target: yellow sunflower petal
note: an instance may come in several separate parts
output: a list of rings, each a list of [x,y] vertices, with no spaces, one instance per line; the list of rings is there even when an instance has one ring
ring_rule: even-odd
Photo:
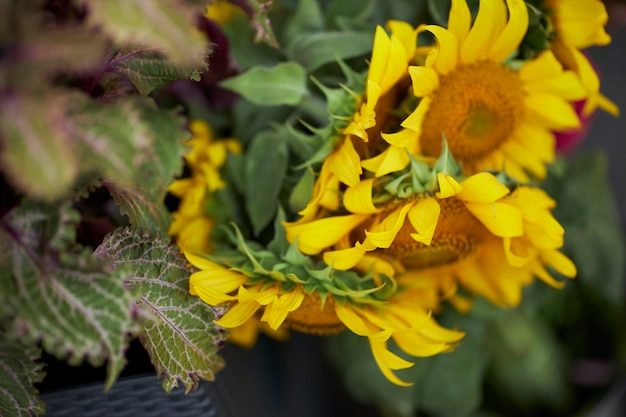
[[[470,29],[472,17],[466,0],[452,0],[449,14],[448,25],[448,30],[454,35],[461,46],[466,39]]]
[[[620,114],[620,110],[617,104],[608,98],[601,94],[596,97],[597,103],[597,107],[598,107],[605,111],[613,116],[618,117]],[[585,107],[583,114],[588,115],[594,110],[589,108]]]
[[[418,134],[421,132],[424,118],[428,111],[430,107],[431,101],[432,101],[430,97],[425,97],[420,100],[420,102],[416,108],[401,124],[401,126],[410,129]]]
[[[527,264],[531,259],[532,255],[528,251],[526,245],[522,244],[520,238],[503,237],[503,245],[508,263],[513,267],[520,268]]]
[[[418,242],[424,243],[426,245],[430,245],[437,225],[437,223],[441,210],[440,206],[436,199],[431,197],[427,197],[419,200],[417,202],[408,212],[408,218],[417,233],[412,233],[411,237]]]
[[[530,93],[542,92],[554,94],[570,101],[580,100],[586,97],[587,93],[576,74],[570,71],[564,71],[557,75],[552,77],[533,82],[528,82],[524,84],[524,90]]]
[[[294,223],[284,223],[285,228],[288,241],[292,242],[298,237],[298,247],[304,254],[311,255],[316,254],[338,242],[339,240],[367,218],[367,214],[353,214],[353,215],[330,217],[302,224]]]
[[[228,328],[239,327],[250,319],[256,312],[260,308],[260,304],[253,300],[243,303],[239,302],[234,304],[228,311],[227,313],[218,320],[214,320],[215,323],[222,327]]]
[[[500,237],[513,237],[523,235],[523,221],[521,212],[517,208],[505,203],[495,202],[490,204],[478,203],[465,203],[466,208],[493,234]]]
[[[373,231],[365,231],[366,237],[366,241],[370,242],[378,248],[389,248],[393,242],[393,241],[403,225],[408,212],[415,203],[410,202],[405,204],[401,207],[395,210],[384,219],[380,224],[373,228]]]
[[[236,290],[241,286],[248,281],[248,277],[241,273],[221,267],[219,268],[203,270],[193,273],[190,277],[190,286],[196,287],[205,287],[227,294]]]
[[[520,123],[515,133],[518,137],[522,138],[527,147],[532,150],[535,155],[541,160],[547,163],[554,161],[555,157],[556,140],[554,135],[551,131],[529,123]]]
[[[374,45],[368,75],[368,79],[380,86],[381,92],[382,96],[400,79],[405,72],[408,61],[407,54],[401,40],[394,36],[389,37],[382,27],[377,26],[375,34]]]
[[[421,66],[412,66],[408,69],[412,82],[413,92],[416,97],[423,97],[431,93],[439,87],[439,75],[434,69]]]
[[[369,338],[371,349],[375,360],[381,371],[386,378],[393,383],[400,386],[411,386],[414,384],[400,380],[391,370],[405,369],[414,365],[414,363],[405,360],[394,354],[387,349],[386,344],[387,343],[375,341]]]
[[[167,188],[167,191],[177,197],[181,198],[186,194],[188,190],[197,185],[193,178],[184,178],[173,181]]]
[[[606,32],[604,28],[608,20],[608,15],[604,3],[599,0],[583,0],[575,2],[567,1],[557,1],[553,11],[555,23],[559,36],[568,43],[578,48],[583,49],[595,45],[602,46],[611,42],[611,38]]]
[[[379,211],[374,204],[372,200],[372,188],[375,180],[373,179],[367,179],[359,182],[356,186],[347,188],[344,193],[343,202],[345,208],[352,213],[375,213]]]
[[[393,172],[398,172],[402,170],[410,163],[410,159],[405,149],[391,145],[375,158],[371,158],[376,164],[370,164],[370,160],[366,160],[362,162],[362,166],[367,169],[372,168],[377,164],[377,168],[375,172],[375,177],[381,177]]]
[[[360,158],[354,147],[352,140],[348,137],[346,137],[342,145],[334,155],[330,163],[329,169],[341,182],[349,186],[354,186],[358,184],[360,175],[362,171],[360,164]]]
[[[525,62],[518,72],[519,75],[524,84],[529,84],[535,82],[539,82],[546,79],[557,76],[563,71],[563,67],[551,51],[545,51],[541,53],[534,59]]]
[[[506,10],[504,2],[500,0],[494,1],[481,1],[479,4],[479,9],[473,25],[465,41],[461,47],[460,55],[462,63],[469,64],[488,59],[491,46],[497,39],[500,34],[501,28],[505,27],[506,23]]]
[[[571,278],[575,277],[577,274],[577,269],[574,263],[566,256],[557,250],[549,250],[547,251],[542,251],[541,255],[541,259],[549,266],[553,268],[560,273],[565,276]]]
[[[493,61],[497,62],[501,62],[513,53],[518,47],[526,33],[528,26],[528,17],[527,6],[523,0],[507,0],[509,15],[508,22],[491,47],[489,54],[489,58]]]
[[[462,190],[456,194],[456,198],[466,202],[483,203],[491,203],[510,193],[508,188],[497,180],[497,179],[493,174],[485,172],[481,172],[465,179],[461,184]]]
[[[276,284],[265,287],[261,284],[258,284],[252,287],[247,287],[247,288],[243,286],[239,287],[238,296],[239,302],[247,302],[253,300],[258,303],[262,305],[267,305],[275,300],[278,295],[280,291],[280,285]]]
[[[441,342],[452,343],[457,342],[465,336],[465,332],[453,329],[446,328],[440,325],[432,318],[428,318],[419,329],[420,335],[435,342]]]
[[[267,305],[261,320],[268,323],[268,324],[273,330],[277,330],[283,323],[289,313],[299,308],[304,298],[304,294],[300,286],[298,286],[290,292],[280,295],[271,303]]]
[[[557,281],[546,269],[542,267],[537,268],[532,271],[534,275],[545,283],[556,289],[561,289],[565,287],[566,283],[562,281]]]
[[[231,328],[229,332],[228,340],[233,343],[244,348],[251,348],[255,345],[258,338],[259,330],[259,325],[260,323],[252,318],[240,326],[235,328]]]
[[[426,61],[427,66],[432,67],[438,74],[445,75],[457,67],[458,46],[458,42],[454,35],[449,31],[439,26],[433,25],[428,25],[423,28],[432,33],[437,39],[439,47],[436,57],[432,63],[428,60]]]
[[[442,199],[451,197],[461,192],[463,188],[453,177],[445,175],[444,173],[439,172],[437,175],[438,182],[440,191],[436,192],[435,194],[438,198]]]
[[[552,130],[567,130],[580,127],[580,121],[571,104],[565,100],[557,96],[546,93],[534,93],[528,95],[525,99],[525,104],[530,113],[529,117],[531,117],[543,126]]]
[[[340,321],[350,330],[354,333],[360,336],[371,336],[379,332],[381,330],[361,317],[349,306],[341,306],[338,302],[335,305],[335,312]]]
[[[341,249],[333,251],[325,251],[323,255],[324,262],[328,265],[332,265],[334,269],[341,270],[347,270],[353,268],[362,258],[365,253],[365,251],[362,246],[356,246],[351,248]]]
[[[382,26],[377,26],[375,31],[374,42],[372,51],[372,55],[368,72],[368,79],[380,85],[380,82],[383,78],[388,62],[388,55],[391,48],[391,40]]]
[[[384,140],[388,143],[398,148],[407,149],[413,149],[419,139],[419,135],[416,134],[416,132],[410,129],[403,129],[399,131],[392,133],[382,133],[381,135]]]
[[[225,293],[203,285],[196,285],[190,282],[190,286],[189,293],[192,295],[196,296],[196,295],[206,303],[213,306],[216,306],[225,302],[230,301],[234,301],[238,297],[229,295]]]
[[[396,37],[400,41],[404,48],[406,55],[409,60],[414,56],[416,48],[417,42],[417,33],[416,29],[412,27],[409,23],[403,21],[395,20],[391,20],[387,22],[387,26],[391,32],[392,36]]]
[[[185,251],[184,255],[187,260],[195,267],[201,270],[218,270],[229,271],[225,267],[206,258],[192,251]]]
[[[435,343],[418,335],[418,334],[407,332],[394,332],[392,336],[393,339],[401,350],[415,357],[429,357],[445,351],[449,348],[446,343]]]

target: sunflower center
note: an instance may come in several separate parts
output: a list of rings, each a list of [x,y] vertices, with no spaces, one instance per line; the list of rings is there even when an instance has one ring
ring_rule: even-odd
[[[429,156],[439,156],[442,144],[442,135],[445,135],[450,150],[455,159],[461,162],[472,161],[485,157],[498,148],[509,138],[523,115],[524,105],[524,94],[518,74],[503,65],[493,62],[482,62],[477,64],[461,66],[449,74],[440,77],[439,87],[434,91],[431,97],[432,101],[423,122],[420,144],[424,153]]]
[[[320,296],[317,292],[310,295],[306,295],[300,307],[288,315],[285,324],[291,329],[299,332],[323,336],[324,335],[336,334],[345,329],[344,324],[340,321],[335,312],[335,302],[333,298],[328,296],[323,304]]]
[[[407,267],[411,268],[420,267],[429,267],[454,263],[470,256],[474,253],[484,239],[488,232],[484,225],[467,210],[461,201],[453,198],[439,200],[441,211],[431,244],[427,245],[414,240],[410,235],[416,231],[407,219],[389,249],[376,249],[380,252],[398,259]]]

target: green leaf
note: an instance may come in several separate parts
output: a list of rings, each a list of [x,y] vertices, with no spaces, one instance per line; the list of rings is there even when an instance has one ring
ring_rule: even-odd
[[[193,68],[206,68],[205,59],[208,53],[208,39],[199,31],[195,27],[195,20],[202,11],[201,6],[192,6],[176,0],[120,0],[114,1],[82,0],[87,4],[89,12],[87,22],[89,26],[102,30],[112,38],[117,45],[124,47],[132,45],[144,48],[155,48],[164,54],[177,66]]]
[[[245,197],[246,210],[250,218],[255,234],[257,234],[271,221],[275,214],[278,206],[277,200],[284,178],[288,164],[288,154],[286,140],[274,131],[265,131],[258,134],[253,140],[246,154],[245,181]]]
[[[159,374],[164,373],[163,387],[168,393],[182,382],[187,392],[196,388],[200,380],[214,380],[214,374],[224,366],[222,358],[216,353],[224,343],[223,330],[213,323],[224,311],[207,305],[199,298],[189,294],[189,271],[185,266],[185,261],[167,239],[136,229],[119,229],[107,236],[96,251],[97,255],[104,259],[110,260],[116,268],[130,271],[126,282],[141,298],[140,306],[152,313],[155,320],[146,327],[142,340],[144,347],[149,351],[151,359]]]
[[[110,387],[125,366],[125,354],[130,338],[137,333],[139,328],[135,318],[136,309],[135,298],[124,285],[122,271],[113,271],[87,250],[63,245],[52,245],[49,240],[53,236],[57,243],[69,240],[67,221],[76,217],[66,205],[57,208],[26,202],[13,210],[3,219],[0,240],[0,250],[9,252],[7,258],[12,260],[11,267],[0,270],[0,301],[2,308],[13,313],[12,333],[26,343],[40,342],[46,351],[73,365],[81,364],[85,359],[94,366],[100,366],[107,360],[107,373],[106,386]]]
[[[447,28],[448,18],[449,13],[451,6],[451,0],[427,0],[427,4],[429,13],[433,21],[433,23]]]
[[[568,404],[568,375],[565,363],[565,357],[553,331],[544,320],[533,318],[519,309],[504,312],[499,319],[489,327],[488,332],[491,361],[488,374],[488,382],[494,391],[496,398],[506,398],[505,408],[513,407],[526,415],[535,415],[538,410],[545,410],[545,406],[557,409]]]
[[[433,23],[444,27],[448,27],[448,19],[449,13],[451,6],[451,0],[426,0],[427,6],[428,11],[432,19]],[[478,10],[479,0],[467,0],[468,5],[473,16],[475,16]]]
[[[238,67],[246,69],[257,65],[272,66],[284,60],[281,50],[272,47],[265,43],[256,43],[249,41],[254,37],[255,31],[250,25],[249,17],[241,13],[235,15],[232,20],[224,24],[222,28],[229,41],[230,55],[236,63]]]
[[[374,0],[331,0],[326,10],[326,15],[332,18],[336,24],[337,28],[344,30],[349,30],[356,27],[373,27],[371,20],[377,2]]]
[[[410,387],[400,387],[391,383],[383,376],[375,362],[366,339],[349,332],[327,338],[326,350],[332,362],[339,371],[347,389],[356,399],[365,404],[374,405],[391,415],[398,416],[414,416],[420,412],[435,416],[468,416],[479,407],[482,399],[482,383],[488,359],[486,349],[485,324],[476,318],[468,315],[461,315],[453,311],[447,311],[443,316],[436,319],[445,325],[468,332],[454,351],[427,358],[409,358],[400,352],[400,356],[410,359],[415,365],[408,369],[395,372],[402,379],[415,384]]]
[[[583,154],[573,155],[561,161],[550,170],[550,175],[541,186],[556,200],[557,205],[553,212],[556,219],[561,223],[565,230],[563,251],[573,260],[577,267],[578,273],[576,280],[602,295],[605,299],[615,304],[623,302],[623,288],[626,277],[626,264],[625,259],[626,247],[614,194],[611,188],[608,173],[608,162],[606,154],[601,151],[590,151]]]
[[[84,170],[94,171],[104,178],[104,183],[120,207],[123,214],[127,214],[132,224],[136,226],[167,230],[169,223],[169,214],[163,202],[167,187],[182,170],[184,148],[182,141],[189,137],[189,133],[182,129],[183,119],[173,111],[156,108],[152,99],[136,96],[124,98],[108,104],[103,104],[90,100],[84,100],[75,106],[70,113],[76,137],[76,146],[81,156],[81,164]]]
[[[137,49],[125,51],[120,57],[113,60],[107,69],[125,76],[135,85],[141,95],[148,95],[156,89],[163,86],[172,81],[189,79],[196,81],[200,81],[200,74],[196,68],[186,68],[175,65],[169,61],[161,54],[153,50],[148,50]]]
[[[288,41],[305,32],[316,32],[323,31],[325,27],[324,17],[319,2],[315,0],[300,0],[298,4],[296,11],[287,21],[282,34],[282,38]]]
[[[311,200],[312,193],[315,181],[315,177],[313,171],[310,169],[306,169],[297,183],[291,192],[288,203],[289,203],[289,209],[293,212],[298,212],[304,209]]]
[[[34,387],[35,383],[41,382],[45,374],[42,363],[36,363],[40,358],[40,352],[32,347],[20,345],[17,341],[2,337],[0,341],[0,379],[1,383],[0,396],[0,416],[29,417],[33,415],[40,415],[45,413],[45,404],[37,397],[38,392]]]
[[[303,33],[295,37],[293,41],[288,45],[286,53],[289,58],[301,64],[308,72],[312,72],[321,66],[330,62],[334,62],[338,59],[346,59],[368,54],[372,50],[373,32],[334,31],[336,32],[328,32],[310,33]]]
[[[70,189],[79,171],[78,160],[72,149],[71,139],[64,129],[65,123],[64,107],[67,96],[54,91],[39,96],[22,94],[4,94],[0,99],[0,161],[10,182],[26,193],[38,198],[52,200],[67,193]]]
[[[286,105],[295,105],[303,98],[307,91],[306,84],[306,72],[304,68],[295,62],[284,62],[272,67],[268,67],[256,66],[237,76],[225,79],[220,85],[239,94],[252,103],[263,106]]]
[[[293,112],[293,108],[286,106],[282,106],[260,107],[246,100],[237,100],[231,108],[233,123],[232,121],[233,137],[245,144],[249,143],[258,133],[271,127],[277,123],[282,124],[289,114]]]

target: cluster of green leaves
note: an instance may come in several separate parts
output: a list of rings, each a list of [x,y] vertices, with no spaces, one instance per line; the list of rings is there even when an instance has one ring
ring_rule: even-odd
[[[190,137],[182,110],[160,107],[150,95],[177,80],[199,80],[211,51],[210,39],[196,27],[208,1],[136,0],[117,2],[78,0],[64,2],[29,0],[0,3],[0,184],[3,197],[0,206],[0,337],[2,341],[0,409],[1,415],[24,416],[44,413],[45,406],[37,398],[35,386],[46,374],[41,361],[42,350],[74,366],[86,361],[94,366],[107,365],[106,389],[110,388],[126,365],[125,352],[132,338],[138,338],[148,352],[166,392],[182,384],[186,391],[194,389],[200,380],[211,380],[224,363],[217,353],[225,337],[212,321],[222,312],[188,295],[189,269],[166,233],[171,220],[165,201],[167,187],[183,170],[184,141]],[[83,208],[112,211],[110,232],[103,241],[77,237],[77,231],[89,215]],[[263,3],[252,0],[243,3],[252,10],[248,25],[267,20]],[[94,193],[103,191],[108,194],[107,207],[89,207]],[[272,42],[271,32],[259,35],[261,40]]]

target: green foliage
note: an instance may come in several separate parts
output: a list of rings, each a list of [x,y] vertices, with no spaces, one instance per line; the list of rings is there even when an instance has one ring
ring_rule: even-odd
[[[246,166],[244,175],[246,210],[252,223],[256,235],[274,218],[277,208],[277,200],[287,168],[289,162],[287,148],[286,139],[274,131],[266,131],[258,134],[253,140],[246,156]]]
[[[288,47],[286,52],[289,58],[296,62],[300,63],[308,72],[313,72],[321,66],[328,63],[341,59],[351,58],[363,55],[371,49],[372,39],[372,33],[368,32],[330,31],[311,34],[304,34],[295,37]]]
[[[562,409],[568,402],[570,394],[566,369],[566,359],[562,353],[557,339],[544,319],[519,310],[505,312],[489,329],[489,345],[491,360],[489,382],[496,395],[506,399],[506,404],[500,404],[504,407],[515,407],[520,414],[533,414],[538,406],[549,406],[554,410]]]
[[[146,325],[142,338],[143,345],[149,351],[151,359],[159,375],[164,374],[163,387],[167,393],[182,383],[186,392],[196,388],[200,380],[213,380],[215,373],[224,366],[222,358],[217,355],[217,350],[224,344],[224,336],[212,322],[218,318],[218,311],[196,297],[189,294],[188,284],[189,270],[185,267],[185,262],[169,241],[151,233],[136,229],[119,229],[107,237],[95,252],[97,256],[112,262],[116,270],[126,271],[125,281],[133,293],[139,297],[138,306],[150,314],[152,321]]]
[[[22,346],[5,339],[0,341],[0,379],[2,388],[0,392],[0,415],[4,416],[25,417],[44,414],[45,406],[36,396],[38,391],[32,386],[43,379],[42,364],[36,362],[40,357],[40,352],[29,346]]]
[[[609,302],[615,304],[623,303],[624,291],[624,283],[626,279],[626,264],[625,259],[626,247],[622,230],[615,226],[620,223],[615,199],[610,187],[608,172],[607,156],[598,149],[563,159],[552,167],[549,178],[544,182],[543,187],[558,203],[553,214],[566,230],[564,250],[576,264],[578,271],[577,281],[596,292]]]
[[[125,352],[131,337],[139,331],[135,316],[135,298],[123,285],[124,271],[114,272],[91,254],[89,250],[78,247],[73,243],[74,226],[78,215],[66,205],[57,208],[26,202],[4,217],[2,227],[2,249],[13,264],[1,270],[2,304],[8,313],[10,330],[14,337],[26,344],[40,341],[46,351],[73,364],[80,364],[85,358],[96,367],[107,361],[107,387],[113,383],[125,365]]]
[[[254,67],[243,73],[237,76],[229,78],[221,82],[221,86],[231,90],[241,95],[249,101],[257,105],[266,106],[283,105],[281,104],[292,105],[298,104],[307,92],[306,85],[306,76],[305,71],[301,66],[294,62],[285,62],[270,68],[261,66]]]
[[[126,365],[125,353],[131,338],[139,337],[151,354],[158,373],[166,375],[162,385],[167,392],[182,383],[188,392],[202,380],[210,380],[223,365],[216,353],[224,340],[212,321],[218,312],[189,295],[186,282],[190,273],[166,235],[171,219],[165,200],[168,185],[183,171],[183,141],[190,137],[181,108],[161,108],[149,95],[177,80],[200,80],[200,71],[206,71],[210,40],[195,27],[206,4],[174,0],[107,2],[86,0],[71,2],[2,2],[0,10],[2,17],[0,71],[0,163],[2,167],[2,193],[0,225],[0,330],[3,391],[0,397],[1,415],[30,415],[44,412],[33,385],[41,381],[40,364],[30,363],[39,358],[40,348],[73,366],[86,362],[94,366],[106,366],[106,387],[110,388]],[[131,248],[118,245],[118,251],[102,245],[95,256],[91,250],[101,242],[83,229],[101,212],[110,217],[110,230],[131,223],[125,231],[137,244]],[[97,189],[109,193],[104,203],[92,200]],[[121,231],[106,240],[111,244]]]

